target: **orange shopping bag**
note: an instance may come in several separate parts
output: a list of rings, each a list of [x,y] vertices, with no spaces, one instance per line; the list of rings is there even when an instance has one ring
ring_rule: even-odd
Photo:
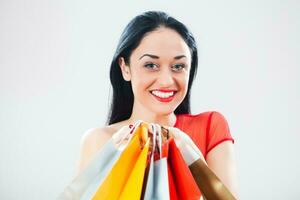
[[[131,173],[129,178],[128,179],[119,199],[122,200],[140,200],[142,189],[144,177],[144,175],[147,163],[147,155],[149,150],[150,138],[148,138],[148,139]]]
[[[146,124],[142,123],[137,127],[135,129],[134,134],[130,142],[126,148],[122,153],[120,157],[94,195],[92,199],[95,200],[117,200],[120,196],[134,168],[137,163],[142,163],[142,157],[139,162],[139,157],[143,155],[146,150],[147,153],[147,146],[143,147],[147,143],[149,146],[148,137],[148,128]],[[135,171],[139,171],[137,166]],[[140,164],[136,165],[140,167]]]

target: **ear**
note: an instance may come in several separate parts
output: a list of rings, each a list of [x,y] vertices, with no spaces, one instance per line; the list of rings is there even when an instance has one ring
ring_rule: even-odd
[[[119,65],[121,69],[122,75],[125,81],[129,81],[131,80],[131,76],[130,67],[128,65],[127,66],[123,57],[120,57],[118,60]]]

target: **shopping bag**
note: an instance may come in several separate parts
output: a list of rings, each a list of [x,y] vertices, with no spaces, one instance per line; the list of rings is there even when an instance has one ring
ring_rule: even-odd
[[[112,139],[111,139],[106,143],[104,145],[96,155],[89,165],[76,177],[75,177],[69,185],[65,188],[63,192],[59,195],[58,200],[80,200],[88,188],[89,185],[96,176],[99,180],[99,178],[104,176],[102,175],[107,174],[113,164],[118,158],[120,155],[121,151],[116,148],[114,144]]]
[[[142,151],[138,158],[138,159],[127,181],[121,194],[119,199],[122,200],[140,200],[142,189],[144,177],[144,175],[146,167],[147,156],[149,148],[149,142],[150,137],[144,146]]]
[[[72,180],[70,184],[67,185],[62,193],[58,196],[57,200],[73,200],[86,199],[91,200],[91,194],[95,193],[95,189],[92,189],[91,185],[95,184],[99,185],[102,181],[104,177],[112,167],[115,162],[119,157],[122,151],[127,145],[131,138],[130,132],[137,126],[142,122],[139,119],[132,128],[123,127],[114,134],[100,149],[86,168]],[[119,143],[123,142],[123,146],[121,149]],[[87,194],[92,193],[89,195]]]
[[[142,190],[141,199],[151,199],[151,197],[154,185],[153,184],[154,179],[153,176],[154,167],[153,164],[154,154],[156,146],[156,131],[154,126],[152,125],[154,124],[150,124],[152,136],[151,141],[152,139],[152,144],[150,149],[149,150],[147,165],[146,170],[144,177],[143,189]],[[149,133],[149,130],[148,131]]]
[[[236,199],[228,189],[220,180],[212,170],[206,165],[202,159],[199,159],[189,166],[189,168],[199,188],[202,192],[203,196],[207,199],[230,200],[234,200]]]
[[[176,188],[175,183],[173,176],[172,171],[169,164],[168,165],[168,176],[169,190],[170,200],[177,200],[179,199]]]
[[[109,140],[101,149],[95,157],[87,167],[75,178],[73,180],[64,190],[62,194],[57,198],[61,200],[63,199],[66,200],[68,199],[73,200],[80,199],[82,195],[85,191],[87,188],[89,184],[93,179],[99,172],[100,169],[102,173],[105,173],[109,167],[117,158],[120,154],[120,150],[116,149],[112,141],[113,140]]]
[[[208,167],[201,152],[189,136],[180,130],[176,128],[172,127],[168,127],[171,133],[175,140],[176,145],[180,150],[193,176],[195,181],[203,196],[207,199],[234,200],[235,198],[230,192],[227,187],[223,184],[213,171]]]
[[[179,199],[178,196],[175,185],[175,183],[170,165],[168,161],[169,153],[169,140],[168,140],[163,144],[162,148],[165,155],[167,159],[167,168],[168,178],[169,192],[170,200],[177,200]]]
[[[145,191],[144,200],[151,200],[170,199],[169,192],[168,178],[167,161],[167,157],[166,159],[167,154],[163,152],[162,148],[161,135],[160,127],[156,126],[157,125],[152,124],[153,142],[153,146],[150,163],[149,172],[147,180],[146,190]],[[158,147],[159,152],[159,156],[158,159],[154,160],[154,155],[156,147]]]
[[[112,139],[114,140],[114,144],[118,147],[118,153],[111,157],[105,168],[99,168],[98,172],[93,178],[93,179],[81,197],[80,200],[88,200],[92,199],[98,188],[102,183],[104,179],[118,159],[119,159],[120,155],[122,152],[126,147],[130,141],[133,135],[134,134],[130,134],[143,122],[139,119],[134,125],[127,129],[123,127],[126,130],[121,130],[121,129],[116,133],[113,135]],[[104,159],[99,157],[99,160]]]
[[[97,173],[92,180],[83,194],[80,199],[81,200],[90,200],[93,196],[97,190],[99,186],[100,185],[101,185],[105,177],[109,172],[112,168],[113,166],[119,158],[122,151],[119,150],[118,153],[112,156],[108,163],[107,163],[105,168]],[[100,160],[103,158],[99,158]]]
[[[139,156],[144,148],[142,148],[146,143],[148,139],[148,128],[146,124],[142,123],[136,128],[132,138],[128,145],[124,150],[115,164],[110,171],[92,198],[94,200],[101,200],[105,199],[110,200],[118,199],[131,173],[131,172],[135,165],[137,160],[138,160]]]
[[[157,186],[157,190],[160,191],[158,194],[163,194],[160,196],[166,195],[165,199],[164,197],[160,198],[161,199],[179,200],[178,195],[176,189],[174,179],[171,170],[170,165],[168,164],[169,144],[169,140],[166,139],[160,140],[165,137],[163,137],[162,132],[160,132],[160,136],[158,137],[157,138],[158,143],[161,147],[160,151],[159,149],[160,155],[154,154],[154,160],[156,161],[161,157],[162,157],[163,169],[164,170],[168,171],[163,173],[166,175],[162,176],[161,177],[161,183],[164,183],[164,187],[163,185],[162,188],[168,187],[165,189],[165,193],[163,193],[164,191],[159,189],[162,189],[158,187]],[[155,192],[153,193],[158,193],[156,192]]]
[[[175,143],[185,161],[185,162],[188,166],[200,158],[204,159],[204,158],[201,152],[189,136],[185,133],[179,129],[174,127],[169,127],[168,129],[170,132],[171,137],[174,138]]]
[[[175,187],[177,192],[178,198],[178,199],[193,200],[199,200],[201,195],[201,193],[192,175],[181,154],[175,143],[174,139],[170,138],[169,141],[168,163],[170,167],[172,176],[174,179]]]

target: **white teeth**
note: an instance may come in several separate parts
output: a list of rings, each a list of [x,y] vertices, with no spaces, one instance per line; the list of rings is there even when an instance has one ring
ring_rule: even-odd
[[[165,92],[155,91],[151,91],[152,94],[161,98],[167,98],[174,95],[174,92]]]

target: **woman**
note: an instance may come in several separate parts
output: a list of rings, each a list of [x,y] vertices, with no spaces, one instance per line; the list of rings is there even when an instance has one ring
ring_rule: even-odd
[[[238,189],[233,144],[234,141],[230,134],[227,122],[220,112],[205,112],[195,115],[190,115],[190,94],[191,88],[197,69],[198,57],[196,44],[194,38],[185,25],[163,12],[156,12],[150,11],[142,14],[134,18],[127,26],[122,34],[111,64],[110,77],[113,89],[113,99],[108,120],[108,126],[88,130],[84,135],[81,142],[80,158],[78,163],[77,174],[86,167],[100,147],[116,132],[123,127],[134,123],[138,120],[156,123],[168,127],[174,127],[179,129],[190,137],[201,151],[209,168],[214,172],[233,194],[236,198]]]

